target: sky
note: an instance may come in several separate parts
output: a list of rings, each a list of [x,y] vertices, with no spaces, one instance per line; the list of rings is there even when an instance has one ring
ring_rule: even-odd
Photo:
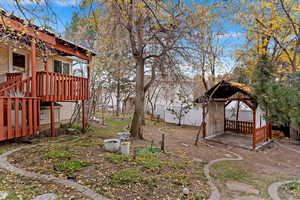
[[[80,0],[49,0],[49,5],[47,6],[43,4],[37,8],[44,8],[43,12],[39,12],[41,13],[39,18],[35,19],[35,25],[41,25],[46,21],[42,18],[45,17],[50,18],[52,23],[46,22],[55,30],[53,31],[59,34],[59,35],[63,35],[65,29],[72,19],[72,13],[78,10]],[[219,73],[225,73],[230,71],[234,64],[234,61],[232,56],[234,51],[238,48],[245,43],[244,32],[239,26],[235,24],[231,24],[230,22],[224,21],[224,34],[220,36],[220,41],[224,46],[226,48],[224,58],[223,57],[224,63],[227,67],[222,69],[226,70]],[[0,0],[0,7],[7,11],[12,13],[20,17],[24,18],[24,14],[20,12],[13,0]],[[35,9],[37,6],[33,1],[41,1],[39,0],[18,0],[21,2],[21,6],[25,8]],[[198,1],[203,3],[203,0],[194,0],[194,3]],[[206,0],[209,1],[216,1],[214,0]],[[30,19],[31,17],[26,16]]]
[[[44,8],[44,10],[41,15],[44,17],[48,17],[49,15],[52,20],[51,26],[55,31],[55,32],[63,34],[62,33],[64,32],[65,28],[71,21],[72,17],[72,13],[78,10],[79,0],[49,0],[49,6],[44,6],[46,5],[39,6],[39,8]],[[9,12],[11,12],[16,15],[20,17],[24,18],[24,15],[17,9],[16,5],[13,0],[1,0],[0,3],[0,7]],[[32,9],[36,8],[35,4],[32,2],[35,0],[21,0],[21,1],[20,5],[26,9],[26,8],[30,8]],[[43,18],[35,20],[35,24],[39,25],[44,22]]]

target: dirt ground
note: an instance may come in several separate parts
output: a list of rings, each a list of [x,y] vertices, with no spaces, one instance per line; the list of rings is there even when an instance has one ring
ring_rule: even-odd
[[[98,127],[95,131],[84,135],[67,135],[54,138],[41,138],[33,139],[34,144],[49,143],[38,148],[25,150],[14,154],[8,158],[17,167],[45,174],[52,174],[58,177],[67,178],[70,174],[63,172],[58,172],[54,167],[56,162],[63,161],[56,158],[46,160],[44,155],[53,150],[72,153],[66,156],[65,161],[74,159],[87,161],[89,165],[70,175],[76,176],[78,183],[85,185],[96,191],[113,199],[178,199],[184,186],[190,189],[194,199],[199,192],[203,196],[197,199],[206,199],[211,191],[207,184],[207,180],[203,174],[203,167],[212,160],[230,157],[234,157],[234,152],[244,158],[240,161],[224,161],[214,164],[210,170],[210,174],[221,193],[221,200],[241,200],[250,195],[257,199],[270,199],[267,190],[268,186],[277,181],[300,179],[300,145],[272,143],[260,151],[253,151],[211,141],[199,141],[198,146],[194,145],[195,139],[198,129],[193,127],[181,127],[173,125],[148,121],[143,128],[144,140],[131,140],[132,149],[153,145],[159,149],[161,145],[162,133],[165,133],[165,146],[166,154],[162,154],[152,163],[147,160],[140,160],[147,166],[143,167],[131,158],[115,157],[104,151],[101,145],[104,139],[110,137],[123,130],[130,120],[112,119],[105,128]],[[232,181],[249,185],[258,190],[260,194],[250,194],[246,192],[230,191],[225,184]],[[128,185],[112,183],[111,178],[120,171],[133,174],[139,178]],[[1,145],[0,151],[4,152],[24,144],[13,143]],[[294,199],[283,190],[280,190],[282,199]],[[80,194],[73,192],[72,199],[84,199]],[[67,145],[56,146],[60,143],[75,140]],[[138,171],[126,171],[126,169],[134,169]],[[113,161],[109,163],[107,157]],[[158,166],[152,165],[158,162]],[[5,188],[10,188],[6,184]],[[164,163],[172,163],[167,165]]]
[[[243,157],[243,160],[239,161],[226,161],[216,164],[211,171],[212,176],[214,177],[218,187],[221,191],[221,199],[232,199],[240,195],[246,195],[233,192],[229,192],[225,185],[226,181],[236,181],[248,184],[253,186],[260,191],[260,194],[256,196],[266,200],[270,198],[267,193],[267,187],[272,183],[280,180],[287,180],[300,179],[300,145],[271,143],[265,148],[259,151],[254,151],[219,143],[212,141],[201,141],[197,147],[194,144],[195,139],[197,132],[197,128],[172,126],[169,125],[168,127],[163,129],[166,135],[166,147],[167,151],[185,155],[192,159],[202,160],[205,163],[220,158],[226,157],[229,151],[236,153]],[[153,140],[157,145],[161,139],[161,133],[157,127],[144,127],[145,138],[149,142]],[[282,195],[284,200],[284,195]]]

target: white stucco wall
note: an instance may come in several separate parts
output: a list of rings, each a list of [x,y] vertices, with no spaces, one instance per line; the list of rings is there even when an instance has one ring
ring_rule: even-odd
[[[60,120],[62,121],[69,120],[71,117],[73,113],[74,109],[75,102],[59,102],[59,104],[63,107],[60,107]]]
[[[40,124],[43,125],[50,124],[51,120],[50,115],[50,109],[49,107],[45,107],[40,110]],[[55,107],[54,112],[54,122],[59,122],[59,107]]]

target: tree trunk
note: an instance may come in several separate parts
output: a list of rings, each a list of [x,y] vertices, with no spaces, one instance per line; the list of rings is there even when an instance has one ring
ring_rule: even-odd
[[[119,116],[120,110],[120,79],[118,76],[117,84],[117,88],[116,103],[116,116]]]
[[[142,58],[138,58],[137,61],[136,82],[136,92],[135,105],[135,109],[130,131],[132,137],[136,137],[140,139],[143,139],[142,130],[141,130],[144,117],[144,95],[145,97],[144,88],[144,59]]]
[[[120,61],[118,62],[117,75],[117,88],[116,103],[116,116],[119,116],[120,110],[120,97],[121,99],[120,90]]]

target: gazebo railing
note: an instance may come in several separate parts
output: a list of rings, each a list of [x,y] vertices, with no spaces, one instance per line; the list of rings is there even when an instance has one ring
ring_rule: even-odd
[[[253,122],[243,121],[229,120],[225,119],[225,131],[228,131],[236,133],[251,134],[253,133]]]

